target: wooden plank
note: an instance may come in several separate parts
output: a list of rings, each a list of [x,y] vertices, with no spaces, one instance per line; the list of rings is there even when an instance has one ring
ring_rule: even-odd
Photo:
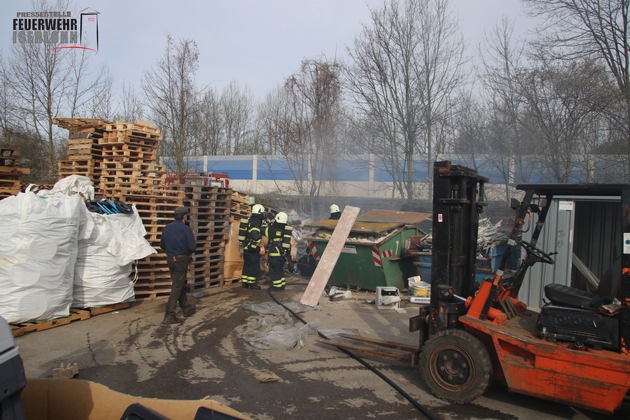
[[[90,308],[89,309],[91,315],[94,316],[106,313],[128,308],[131,304],[127,302],[122,303],[113,304],[109,305],[100,307]]]
[[[412,345],[402,343],[389,341],[373,338],[359,336],[348,334],[338,334],[337,336],[356,341],[363,342],[379,346],[391,348],[411,352],[418,352],[420,347]]]
[[[342,342],[332,339],[327,340],[316,340],[320,343],[334,346],[338,348],[362,354],[373,357],[409,363],[410,367],[417,364],[417,352],[412,352],[390,348],[385,348],[365,346]]]
[[[69,312],[69,316],[52,319],[51,320],[30,322],[11,324],[11,326],[14,337],[18,337],[30,332],[41,331],[64,325],[70,324],[71,322],[83,320],[90,318],[91,315],[89,311],[71,308]]]
[[[336,264],[350,232],[358,216],[360,209],[359,207],[346,206],[343,211],[341,216],[337,223],[333,233],[304,293],[300,302],[305,305],[313,307],[317,305],[324,289]]]

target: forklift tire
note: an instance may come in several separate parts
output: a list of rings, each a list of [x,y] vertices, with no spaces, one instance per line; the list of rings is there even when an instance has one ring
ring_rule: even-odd
[[[463,330],[449,329],[438,333],[427,341],[422,348],[419,359],[419,365],[421,377],[433,395],[443,400],[458,404],[463,404],[472,401],[483,394],[490,385],[493,372],[493,368],[490,356],[485,346],[478,338]]]

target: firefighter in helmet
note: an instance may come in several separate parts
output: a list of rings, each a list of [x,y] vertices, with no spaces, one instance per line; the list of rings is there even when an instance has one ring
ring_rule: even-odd
[[[287,261],[287,257],[290,253],[292,232],[292,228],[288,223],[288,215],[284,212],[279,212],[275,217],[274,221],[270,226],[266,228],[266,235],[269,239],[268,248],[268,258],[272,283],[269,291],[284,291],[286,283],[284,268]]]
[[[329,220],[339,220],[341,215],[341,212],[339,206],[336,204],[332,204],[330,207],[330,213]]]
[[[260,272],[260,264],[261,254],[264,254],[264,249],[261,248],[261,242],[263,238],[263,219],[264,207],[259,204],[255,204],[252,208],[252,213],[249,219],[243,219],[240,224],[239,231],[239,239],[243,247],[243,257],[244,263],[242,275],[242,287],[248,289],[260,289],[261,287],[257,283],[257,279]]]

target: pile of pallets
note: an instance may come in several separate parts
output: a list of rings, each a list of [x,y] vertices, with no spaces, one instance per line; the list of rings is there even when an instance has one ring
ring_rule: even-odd
[[[30,168],[18,168],[20,154],[19,149],[14,147],[0,147],[0,199],[20,193],[22,175],[30,174]]]
[[[58,161],[58,172],[60,179],[72,174],[86,176],[93,180],[95,190],[104,196],[122,200],[122,191],[131,188],[150,188],[159,187],[164,184],[166,175],[165,166],[157,164],[157,149],[162,137],[158,129],[144,123],[135,124],[120,122],[112,123],[99,119],[60,118],[53,120],[55,124],[70,131],[68,142],[68,159]]]
[[[248,218],[251,212],[251,207],[249,203],[249,195],[240,193],[233,190],[231,199],[232,203],[231,210],[231,214],[235,219]]]
[[[68,159],[59,163],[59,177],[75,174],[87,176],[93,179],[96,194],[120,200],[130,205],[135,205],[146,229],[148,242],[159,252],[138,262],[133,272],[136,300],[153,299],[169,296],[171,281],[165,255],[159,246],[162,229],[173,220],[173,210],[185,204],[191,211],[190,224],[195,232],[197,240],[197,251],[190,266],[188,285],[190,290],[223,285],[223,254],[228,233],[230,213],[232,208],[232,190],[227,188],[195,186],[176,184],[166,187],[166,172],[163,165],[157,164],[157,149],[162,137],[159,130],[147,124],[118,122],[112,123],[103,120],[62,118],[55,120],[56,124],[70,131],[68,154]]]
[[[226,243],[229,238],[229,229],[231,198],[231,190],[221,187],[190,185],[180,185],[174,184],[173,188],[184,193],[184,203],[190,210],[190,225],[196,235],[197,249],[193,258],[192,271],[189,276],[189,280],[193,289],[204,288],[223,284],[224,274],[224,254]]]

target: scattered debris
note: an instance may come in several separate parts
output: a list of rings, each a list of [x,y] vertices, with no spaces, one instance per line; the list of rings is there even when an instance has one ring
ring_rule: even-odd
[[[376,307],[379,309],[399,309],[401,300],[398,288],[394,287],[377,287],[376,292]]]
[[[79,371],[77,363],[69,363],[65,366],[61,363],[59,368],[54,368],[52,371],[53,378],[60,379],[70,379],[78,375]]]
[[[304,346],[304,341],[307,335],[312,332],[313,328],[307,324],[299,328],[292,320],[288,313],[288,311],[281,315],[270,315],[254,316],[249,318],[246,325],[237,327],[238,332],[244,340],[254,347],[261,349],[272,349],[289,350],[295,348],[300,348]]]
[[[324,292],[327,297],[328,295],[329,301],[349,300],[353,298],[351,290],[343,290],[334,286],[330,288],[325,288]]]
[[[281,378],[275,374],[270,372],[264,372],[257,375],[256,376],[256,380],[261,383],[280,382]]]

